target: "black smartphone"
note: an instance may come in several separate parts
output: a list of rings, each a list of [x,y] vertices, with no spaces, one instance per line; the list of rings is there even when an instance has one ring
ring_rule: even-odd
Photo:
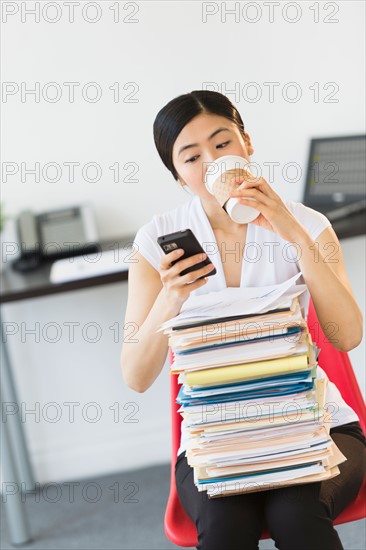
[[[206,253],[191,230],[188,227],[187,229],[180,231],[164,235],[158,237],[157,241],[163,251],[167,254],[179,248],[184,249],[184,254],[172,262],[172,265],[181,260],[190,257],[199,253]],[[180,274],[182,276],[188,273],[199,269],[213,262],[207,257],[203,261],[198,263],[183,270]],[[201,279],[216,274],[216,268],[205,275],[198,278]]]

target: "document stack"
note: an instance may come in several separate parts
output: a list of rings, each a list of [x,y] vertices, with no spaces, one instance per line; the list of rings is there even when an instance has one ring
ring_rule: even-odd
[[[340,473],[338,465],[346,460],[329,435],[330,424],[324,402],[327,378],[317,376],[317,358],[320,351],[312,341],[304,316],[305,285],[294,284],[300,273],[284,283],[267,287],[227,288],[222,291],[191,297],[184,303],[180,314],[161,325],[159,330],[169,335],[169,345],[173,350],[172,374],[179,374],[178,381],[182,384],[177,399],[188,439],[186,450],[187,463],[194,469],[194,483],[199,491],[206,491],[209,498],[220,497],[330,479]]]

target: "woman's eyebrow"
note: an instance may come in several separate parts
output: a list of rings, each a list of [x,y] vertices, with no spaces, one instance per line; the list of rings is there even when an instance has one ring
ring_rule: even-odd
[[[223,131],[230,131],[229,129],[224,127],[221,127],[217,129],[208,137],[208,141],[212,139],[214,137],[219,133]],[[184,150],[200,145],[197,143],[193,144],[191,144],[181,147],[178,153],[178,157]]]

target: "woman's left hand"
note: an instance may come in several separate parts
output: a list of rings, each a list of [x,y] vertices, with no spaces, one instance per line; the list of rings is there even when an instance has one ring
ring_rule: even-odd
[[[279,196],[274,191],[263,177],[254,178],[239,176],[232,179],[231,181],[240,184],[234,192],[230,193],[230,197],[237,198],[240,203],[257,209],[260,213],[258,217],[250,223],[254,224],[274,232],[286,241],[293,242],[297,238],[307,233],[305,229],[288,209]],[[246,200],[247,196],[255,200]]]

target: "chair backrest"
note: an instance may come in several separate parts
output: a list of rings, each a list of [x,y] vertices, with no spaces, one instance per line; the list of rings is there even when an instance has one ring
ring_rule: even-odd
[[[366,424],[365,403],[355,376],[349,357],[347,353],[336,349],[325,336],[317,317],[315,309],[312,300],[310,300],[307,321],[309,331],[313,340],[321,350],[319,354],[318,361],[319,365],[326,373],[328,377],[338,388],[344,400],[356,413],[359,417],[362,430],[366,435]]]
[[[176,402],[176,397],[178,394],[180,384],[178,384],[178,375],[170,375],[170,386],[171,392],[170,399],[172,428],[171,432],[172,436],[172,440],[171,444],[172,454],[170,473],[170,491],[165,513],[164,522],[164,528],[167,538],[174,544],[181,547],[197,547],[198,541],[196,527],[192,520],[187,515],[180,502],[176,488],[175,473],[175,464],[180,443],[182,415],[177,412],[180,406]],[[170,365],[172,363],[174,355],[171,348],[169,348]]]
[[[171,404],[172,435],[172,456],[176,458],[180,444],[181,430],[181,426],[182,418],[181,414],[177,412],[180,407],[180,405],[176,403],[176,399],[175,398],[178,394],[180,386],[181,386],[178,382],[178,375],[170,375]],[[174,357],[174,353],[170,347],[169,349],[169,363],[172,364]]]

